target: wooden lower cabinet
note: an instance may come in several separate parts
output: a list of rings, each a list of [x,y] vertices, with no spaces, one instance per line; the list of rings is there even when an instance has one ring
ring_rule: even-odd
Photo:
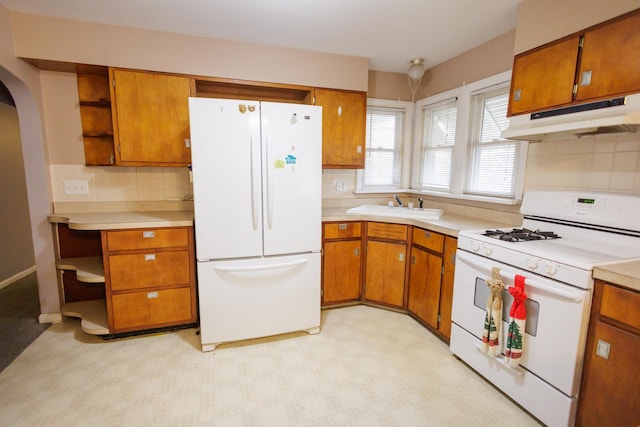
[[[408,294],[407,310],[420,321],[448,342],[450,338],[451,324],[451,312],[454,274],[455,270],[455,252],[457,248],[457,238],[447,236],[419,228],[413,226],[409,280],[408,285],[409,289]]]
[[[596,281],[594,289],[594,297],[589,327],[582,380],[578,403],[577,426],[625,426],[634,427],[640,425],[640,365],[637,358],[640,353],[640,293],[601,281]]]
[[[378,304],[406,311],[445,341],[449,342],[451,329],[451,312],[457,238],[417,227],[400,224],[373,222],[348,221],[344,222],[324,222],[323,227],[323,272],[322,283],[323,295],[322,304],[326,307],[332,304],[366,302]]]
[[[362,249],[362,242],[361,237],[362,223],[358,221],[351,221],[347,222],[323,223],[323,230],[322,305],[352,302],[360,299],[361,291]]]
[[[195,261],[193,227],[168,227],[156,229],[108,230],[102,232],[103,262],[105,269],[105,282],[107,313],[110,332],[113,334],[196,323],[197,319],[195,277]]]
[[[408,234],[408,226],[404,225],[369,222],[367,226],[366,259],[364,300],[402,308],[404,307],[405,276],[407,260],[407,249],[406,242]]]
[[[440,297],[439,320],[437,332],[445,341],[449,342],[451,333],[451,314],[453,297],[453,293],[455,270],[455,259],[457,247],[457,238],[448,236],[445,238],[443,258],[443,272],[441,284]]]
[[[416,316],[428,325],[435,329],[438,327],[438,320],[440,297],[442,262],[442,256],[431,253],[421,248],[414,246],[411,250],[408,303],[408,311]]]

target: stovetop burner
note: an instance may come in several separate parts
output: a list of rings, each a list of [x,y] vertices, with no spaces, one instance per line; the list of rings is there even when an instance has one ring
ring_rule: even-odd
[[[538,230],[534,231],[524,228],[516,228],[509,231],[495,230],[487,230],[483,235],[497,239],[512,242],[517,242],[539,240],[555,239],[560,238],[555,232],[543,231]]]

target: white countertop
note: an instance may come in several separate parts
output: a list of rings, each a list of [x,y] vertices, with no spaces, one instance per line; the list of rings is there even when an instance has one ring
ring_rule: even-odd
[[[640,292],[640,260],[634,260],[595,267],[593,273],[593,277],[610,283],[615,284]]]
[[[64,223],[69,225],[69,228],[77,230],[109,230],[120,229],[143,228],[190,226],[194,225],[193,216],[193,211],[143,211],[139,212],[77,212],[55,213],[48,215],[49,223]]]
[[[374,221],[412,225],[438,232],[455,237],[457,237],[460,230],[487,229],[518,226],[520,224],[510,224],[467,216],[445,212],[439,220],[427,220],[392,217],[386,217],[375,215],[348,214],[345,208],[325,208],[322,213],[324,222],[335,221]]]

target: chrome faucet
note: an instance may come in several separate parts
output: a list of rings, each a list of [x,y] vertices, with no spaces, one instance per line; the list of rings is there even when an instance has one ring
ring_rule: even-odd
[[[393,196],[397,203],[398,203],[399,207],[402,207],[403,206],[402,202],[398,196],[396,195],[398,194],[394,194],[394,196]]]

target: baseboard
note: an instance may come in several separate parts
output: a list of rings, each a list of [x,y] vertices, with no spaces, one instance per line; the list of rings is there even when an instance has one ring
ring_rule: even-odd
[[[39,323],[61,323],[62,321],[62,314],[60,313],[43,313],[39,315],[38,319]]]
[[[14,283],[23,278],[36,271],[36,269],[35,265],[2,281],[0,281],[0,289],[1,289]]]

